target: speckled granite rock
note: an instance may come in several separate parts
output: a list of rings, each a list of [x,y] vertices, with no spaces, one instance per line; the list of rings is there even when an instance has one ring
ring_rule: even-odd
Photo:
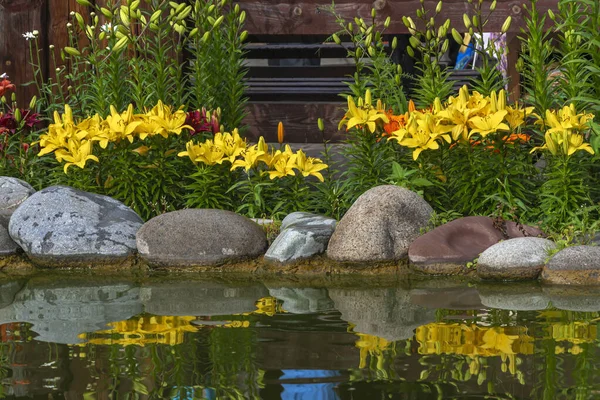
[[[600,247],[594,246],[574,246],[565,248],[557,253],[551,258],[542,272],[542,280],[547,283],[559,284],[596,285],[600,284]]]
[[[273,242],[265,254],[265,260],[283,263],[294,262],[303,259],[309,258],[325,252],[328,243],[336,225],[336,220],[324,216],[308,213],[300,212],[296,212],[288,215],[282,222],[280,233]]]
[[[130,260],[136,249],[135,235],[143,222],[135,212],[120,202],[109,197],[90,193],[63,186],[52,186],[35,193],[25,200],[13,214],[10,220],[9,229],[10,236],[25,252],[34,263],[48,267],[62,267],[95,266],[105,264],[118,265]]]
[[[438,227],[416,239],[410,246],[408,254],[411,268],[420,272],[431,274],[445,274],[449,275],[464,272],[465,264],[474,260],[480,253],[501,240],[526,236],[537,236],[543,234],[538,229],[526,226],[518,226],[513,222],[507,222],[501,226],[496,226],[492,218],[480,216],[471,216],[457,219]]]
[[[358,198],[338,224],[330,240],[327,251],[327,256],[334,260],[349,262],[382,262],[399,260],[406,257],[410,243],[420,234],[421,229],[425,228],[433,211],[430,205],[419,195],[407,189],[391,185],[384,185],[370,189]]]
[[[14,255],[20,252],[21,248],[17,245],[10,236],[8,230],[4,226],[0,225],[0,258]]]
[[[160,215],[146,222],[137,233],[137,243],[139,254],[149,265],[157,267],[176,267],[215,266],[230,262],[256,258],[264,254],[267,248],[267,240],[265,232],[259,225],[245,217],[229,211],[212,209],[186,209]]]
[[[10,218],[13,213],[31,194],[35,193],[35,190],[25,181],[12,177],[0,176],[0,225],[1,225],[7,228],[9,223]]]
[[[506,240],[491,246],[480,254],[477,264],[477,275],[484,279],[511,280],[518,280],[537,279],[548,257],[548,251],[555,248],[556,244],[548,239],[529,237],[523,237]]]

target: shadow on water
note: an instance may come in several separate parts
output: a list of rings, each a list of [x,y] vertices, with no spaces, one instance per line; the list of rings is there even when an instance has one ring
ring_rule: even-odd
[[[67,274],[0,279],[0,398],[137,399],[354,399],[379,398],[404,399],[592,399],[600,397],[600,379],[593,371],[600,366],[598,350],[598,323],[600,319],[600,291],[593,288],[544,287],[537,284],[475,284],[446,279],[401,281],[371,279],[273,280],[208,278],[192,275],[133,278],[106,278]]]

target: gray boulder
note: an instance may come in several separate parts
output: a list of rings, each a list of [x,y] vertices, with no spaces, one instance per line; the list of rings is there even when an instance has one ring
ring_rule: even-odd
[[[130,259],[136,250],[135,235],[143,222],[134,211],[120,202],[109,197],[90,193],[63,186],[51,186],[31,195],[12,215],[9,226],[10,236],[25,252],[34,263],[44,266],[68,267],[85,266],[95,266],[99,264],[118,265]]]
[[[393,341],[411,338],[414,334],[414,330],[420,326],[435,321],[435,310],[413,305],[411,301],[409,292],[400,288],[387,288],[371,289],[329,289],[329,295],[335,304],[335,308],[340,311],[342,319],[355,325],[353,331],[357,333],[369,334],[383,338],[389,341]]]
[[[553,307],[562,310],[585,312],[596,312],[600,311],[600,293],[598,293],[598,288],[593,286],[577,286],[555,285],[544,285],[543,290],[544,294],[548,297],[551,302]]]
[[[137,245],[140,256],[150,265],[156,267],[175,267],[214,266],[232,262],[255,258],[263,255],[267,248],[267,240],[265,232],[260,226],[245,217],[229,211],[212,209],[186,209],[160,215],[146,222],[137,233]]]
[[[420,234],[421,229],[426,227],[433,211],[430,205],[419,195],[407,189],[391,185],[386,185],[373,188],[361,195],[351,207],[338,224],[330,240],[326,256],[338,261],[359,262],[380,262],[398,260],[407,257],[409,244]]]
[[[480,254],[477,264],[477,275],[484,279],[511,280],[517,280],[536,279],[543,268],[545,262],[548,257],[548,251],[556,248],[556,244],[548,239],[529,237],[523,237],[503,241],[491,246]]]
[[[296,288],[282,287],[280,288],[269,288],[269,294],[274,297],[283,301],[282,308],[287,312],[295,314],[308,314],[334,310],[334,304],[328,294],[328,290],[324,288]]]
[[[583,245],[579,246],[568,247],[560,251],[553,256],[546,265],[542,272],[542,280],[547,283],[560,284],[595,285],[600,284],[600,247]]]
[[[0,258],[9,256],[17,254],[21,249],[11,238],[8,231],[4,226],[0,225]]]
[[[290,214],[282,221],[281,230],[279,234],[268,249],[265,255],[265,260],[286,263],[308,258],[324,253],[331,236],[335,228],[336,220],[319,215],[302,212],[295,212]]]
[[[36,192],[31,185],[24,181],[16,178],[11,177],[1,176],[0,179],[0,225],[7,227],[11,216],[16,209],[31,195]]]

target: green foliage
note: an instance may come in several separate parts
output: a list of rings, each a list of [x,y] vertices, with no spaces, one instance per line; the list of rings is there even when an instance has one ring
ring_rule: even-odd
[[[547,110],[551,108],[555,99],[555,95],[553,85],[554,84],[550,74],[551,70],[551,61],[553,49],[549,36],[551,32],[545,28],[546,20],[546,16],[540,14],[537,8],[537,0],[531,0],[529,7],[523,5],[526,11],[525,20],[525,28],[522,29],[522,34],[519,38],[522,44],[522,48],[520,64],[520,71],[522,76],[524,89],[527,94],[525,102],[535,107],[535,112],[539,115],[543,116]]]
[[[390,56],[390,51],[395,50],[397,41],[392,41],[390,48],[383,40],[384,34],[390,23],[389,16],[382,26],[376,22],[377,13],[374,8],[371,13],[371,20],[367,22],[362,18],[356,18],[351,23],[336,12],[334,2],[328,10],[333,15],[341,29],[329,38],[347,49],[347,57],[353,60],[356,70],[351,77],[352,81],[347,82],[350,94],[342,94],[343,98],[349,95],[362,98],[369,87],[374,97],[379,99],[390,108],[396,112],[404,112],[407,107],[407,100],[403,90],[402,81],[402,71],[401,66],[394,63]],[[349,40],[351,45],[346,46],[341,40],[343,38]]]
[[[444,23],[438,26],[435,20],[441,12],[443,2],[439,2],[435,10],[428,10],[422,2],[420,7],[417,11],[417,17],[420,21],[416,23],[409,17],[403,17],[403,22],[411,34],[410,45],[406,50],[415,60],[415,66],[419,73],[414,79],[414,99],[417,107],[426,108],[433,104],[436,98],[445,99],[452,93],[452,84],[449,80],[449,71],[440,64],[442,57],[449,47],[449,39],[446,37],[450,27],[450,20],[446,19]]]
[[[423,195],[423,190],[424,188],[433,186],[433,183],[427,179],[419,176],[419,169],[409,169],[404,167],[394,160],[392,163],[392,172],[388,178],[388,183],[409,189]]]

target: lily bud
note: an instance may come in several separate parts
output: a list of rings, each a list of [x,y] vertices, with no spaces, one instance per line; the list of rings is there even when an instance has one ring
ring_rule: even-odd
[[[463,38],[461,34],[454,28],[453,27],[451,33],[453,38],[456,42],[458,44],[462,46],[463,44]]]
[[[506,93],[504,89],[503,89],[499,91],[498,96],[498,110],[505,110],[506,108],[506,104],[507,98]]]
[[[471,26],[471,21],[468,15],[467,14],[463,14],[463,23],[466,29],[469,29]]]
[[[248,35],[248,31],[246,29],[245,32],[244,30],[240,36],[240,41],[243,42],[247,39]]]
[[[210,31],[206,31],[203,35],[201,39],[201,43],[202,42],[204,43],[208,41],[210,35]]]
[[[0,99],[0,103],[2,104],[6,104],[7,102],[5,95],[4,97],[3,95]]]
[[[441,101],[439,97],[436,97],[434,101],[433,106],[434,113],[438,113],[443,110],[443,107]]]
[[[224,18],[224,16],[223,15],[218,18],[217,19],[213,25],[213,29],[215,29],[223,22]]]
[[[35,108],[37,100],[37,97],[34,95],[30,101],[29,105],[29,109],[32,110]]]
[[[63,48],[65,49],[63,50],[68,54],[72,56],[79,56],[81,55],[80,51],[75,48],[66,46],[68,47]]]
[[[391,18],[389,15],[384,22],[384,28],[386,28],[386,29],[390,26],[391,22]]]
[[[283,144],[284,140],[284,135],[285,133],[283,124],[281,121],[278,123],[277,134],[278,142],[279,144]]]
[[[332,36],[333,39],[336,44],[341,45],[341,40],[338,35],[334,33]]]
[[[501,31],[502,33],[506,33],[509,29],[511,24],[512,18],[511,16],[508,16],[505,21],[501,28]]]
[[[87,0],[76,0],[78,4],[82,5],[83,6],[91,7],[93,5]]]
[[[411,57],[414,57],[415,55],[414,51],[412,47],[408,46],[406,49],[407,54]]]
[[[365,99],[365,103],[368,107],[369,106],[372,104],[371,92],[370,89],[368,89],[366,90]]]
[[[322,118],[318,118],[317,122],[318,126],[318,129],[322,132],[324,131],[325,127],[324,128],[324,123]]]
[[[496,91],[492,91],[490,94],[490,98],[491,112],[494,113],[498,111],[498,100],[497,96]]]
[[[22,116],[19,108],[15,108],[14,113],[14,117],[17,123],[20,123],[22,119]]]
[[[473,15],[472,18],[472,23],[473,27],[477,28],[479,25],[479,20],[477,15]]]
[[[371,11],[371,17],[374,19],[376,16],[376,12],[375,8],[372,8]]]
[[[446,53],[448,51],[449,45],[449,40],[447,39],[445,39],[442,44],[441,48],[441,52],[444,53]]]
[[[548,9],[548,16],[549,16],[551,20],[555,21],[556,19],[556,17],[554,13],[551,9]]]
[[[408,112],[412,112],[416,111],[416,107],[414,102],[411,98],[408,103]]]
[[[415,36],[411,36],[409,39],[409,42],[412,47],[415,48],[419,47],[421,44],[421,43]]]
[[[123,36],[122,38],[117,41],[112,50],[115,52],[120,50],[126,46],[128,42],[129,38],[127,36]]]
[[[239,23],[242,24],[245,22],[246,16],[246,12],[244,11],[242,11],[239,17]]]
[[[347,30],[351,33],[353,33],[353,25],[352,23],[348,23]]]
[[[438,15],[441,12],[442,8],[442,1],[439,1],[436,7],[435,11]]]
[[[391,46],[392,50],[395,50],[396,49],[398,44],[397,38],[395,35],[392,40]]]
[[[492,4],[490,6],[490,11],[493,12],[495,10],[496,6],[496,0],[493,0]]]

